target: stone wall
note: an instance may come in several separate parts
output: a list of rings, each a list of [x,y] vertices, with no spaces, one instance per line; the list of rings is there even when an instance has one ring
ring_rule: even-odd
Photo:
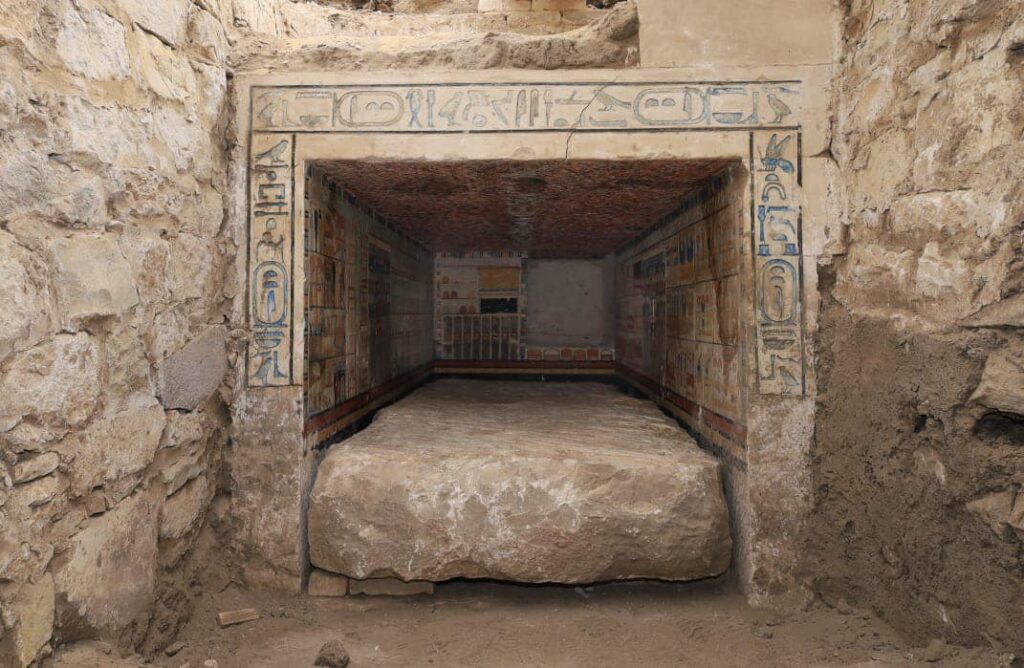
[[[0,7],[0,308],[0,474],[0,604],[4,609],[0,654],[20,666],[49,651],[50,644],[98,635],[129,645],[153,647],[166,641],[189,611],[184,592],[194,571],[190,559],[216,489],[227,425],[225,378],[230,361],[231,326],[226,316],[237,289],[226,270],[236,249],[222,234],[227,165],[224,149],[227,37],[214,3],[171,0],[151,3],[134,0],[9,0]]]
[[[932,635],[969,643],[988,643],[1022,653],[1024,538],[1024,336],[1024,248],[1024,110],[1024,17],[1016,0],[911,2],[894,0],[849,1],[843,28],[843,67],[835,121],[838,136],[830,149],[844,177],[836,201],[845,204],[845,227],[836,238],[836,259],[821,266],[822,318],[818,349],[819,391],[813,461],[815,508],[807,549],[816,590],[828,602],[870,606],[921,641]]]

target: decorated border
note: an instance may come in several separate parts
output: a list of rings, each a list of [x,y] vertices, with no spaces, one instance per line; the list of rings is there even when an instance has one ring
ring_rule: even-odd
[[[748,131],[750,140],[751,204],[754,303],[756,328],[755,351],[759,393],[801,396],[805,391],[805,372],[802,292],[801,133],[803,102],[800,81],[656,81],[636,83],[491,83],[252,86],[250,93],[249,218],[249,312],[248,385],[255,387],[295,385],[293,280],[295,251],[294,193],[296,143],[311,134],[360,133],[425,133],[727,131]]]

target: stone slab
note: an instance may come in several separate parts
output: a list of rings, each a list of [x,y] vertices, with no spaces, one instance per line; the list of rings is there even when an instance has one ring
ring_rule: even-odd
[[[309,577],[307,591],[310,596],[323,597],[342,597],[347,595],[349,587],[349,579],[344,576],[316,569],[313,569]]]
[[[580,583],[635,578],[686,580],[720,575],[730,564],[731,540],[718,463],[650,402],[626,397],[610,386],[593,383],[554,384],[455,380],[439,380],[380,413],[371,427],[332,448],[321,465],[310,499],[308,518],[311,562],[318,568],[360,579],[379,577],[435,581],[463,577],[532,582]]]
[[[165,359],[160,366],[161,403],[168,409],[194,410],[208,398],[219,387],[227,368],[226,347],[226,334],[222,328],[213,327]]]
[[[375,578],[366,580],[349,580],[349,592],[353,595],[387,596],[431,595],[434,591],[434,583],[421,581],[406,582],[395,578]]]
[[[729,66],[760,66],[766,64],[811,65],[832,62],[834,16],[831,3],[814,0],[792,0],[782,3],[765,0],[746,0],[742,2],[722,2],[718,0],[644,0],[639,4],[641,60],[644,67]]]

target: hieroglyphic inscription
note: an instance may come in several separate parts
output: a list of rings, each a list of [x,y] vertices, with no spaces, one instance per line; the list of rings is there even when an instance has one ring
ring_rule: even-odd
[[[291,384],[292,313],[291,276],[293,245],[292,241],[294,136],[253,134],[251,145],[249,182],[250,192],[250,232],[249,255],[250,279],[250,342],[248,356],[248,378],[251,386],[277,386]]]
[[[253,130],[297,132],[449,132],[559,130],[626,130],[630,129],[791,127],[799,114],[800,98],[797,84],[785,82],[732,83],[616,84],[477,84],[287,87],[253,89]]]
[[[252,91],[250,182],[250,304],[252,330],[248,372],[250,384],[260,386],[291,384],[293,321],[291,298],[294,145],[300,133],[364,132],[369,133],[436,133],[459,132],[716,130],[750,132],[753,218],[758,374],[762,394],[802,394],[804,390],[801,290],[798,130],[804,112],[799,81],[723,82],[413,84],[342,86],[253,86]]]
[[[752,133],[751,158],[754,240],[755,304],[759,390],[763,394],[802,395],[804,390],[801,284],[801,214],[798,189],[800,181],[799,134],[795,132],[776,132],[758,131]]]

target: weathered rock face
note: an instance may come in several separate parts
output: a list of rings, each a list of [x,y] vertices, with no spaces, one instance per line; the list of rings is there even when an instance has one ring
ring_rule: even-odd
[[[317,567],[357,578],[386,577],[437,581],[460,577],[536,582],[580,583],[627,578],[693,579],[718,575],[728,567],[731,547],[727,515],[717,463],[648,402],[627,398],[608,386],[593,384],[508,383],[446,380],[434,383],[381,413],[370,428],[331,449],[319,470],[310,501],[309,532],[311,560]]]
[[[1024,651],[1020,535],[1022,505],[1019,492],[1024,460],[1022,349],[1022,244],[1024,161],[1022,97],[1024,93],[1024,21],[1019,2],[996,0],[992,2],[875,0],[847,3],[834,152],[842,173],[846,226],[834,266],[824,269],[814,475],[817,507],[806,549],[819,593],[876,609],[898,628],[920,639],[939,636],[965,643],[998,643],[1017,653]]]
[[[227,159],[222,143],[226,87],[224,26],[233,23],[220,2],[105,0],[93,2],[11,0],[0,4],[0,297],[0,477],[14,486],[0,489],[0,605],[4,609],[0,664],[26,665],[47,651],[47,642],[97,634],[129,644],[159,643],[181,623],[182,584],[191,570],[163,555],[187,553],[193,546],[214,488],[227,419],[216,392],[229,360],[223,337],[234,291],[224,278],[236,251],[223,230]],[[177,410],[166,410],[159,400],[160,362],[212,328],[221,332],[219,350],[202,358],[206,376],[178,375],[174,387],[195,431],[184,439]],[[163,513],[164,499],[192,480],[192,486],[179,493]],[[178,607],[159,605],[161,595]]]

